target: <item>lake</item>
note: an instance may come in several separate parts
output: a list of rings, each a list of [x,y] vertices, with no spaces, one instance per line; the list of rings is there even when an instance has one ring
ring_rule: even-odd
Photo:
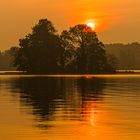
[[[132,74],[134,75],[83,75],[51,76],[27,75],[29,76],[21,75],[0,75],[0,140],[78,140],[126,140],[140,140],[140,75]]]

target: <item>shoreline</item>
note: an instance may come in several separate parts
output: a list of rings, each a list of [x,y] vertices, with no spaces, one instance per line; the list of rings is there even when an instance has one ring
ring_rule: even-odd
[[[22,75],[25,76],[41,76],[56,77],[83,77],[81,76],[86,77],[97,76],[95,77],[102,76],[113,76],[128,75],[138,75],[140,74],[140,70],[135,71],[131,70],[132,71],[128,70],[122,70],[120,71],[116,71],[116,73],[101,73],[85,74],[68,74],[70,73],[66,74],[60,74],[62,73],[58,74],[40,74],[38,73],[34,74],[36,73],[31,73],[29,74],[25,72],[19,71],[0,71],[0,76],[5,75],[12,75],[10,76],[14,75],[17,76],[15,75],[19,76],[17,75],[22,76]]]

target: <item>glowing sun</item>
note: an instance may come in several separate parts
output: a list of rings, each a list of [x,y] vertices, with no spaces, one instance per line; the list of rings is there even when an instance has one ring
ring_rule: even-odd
[[[96,27],[94,23],[92,22],[88,22],[86,25],[93,30],[95,30],[95,26]]]

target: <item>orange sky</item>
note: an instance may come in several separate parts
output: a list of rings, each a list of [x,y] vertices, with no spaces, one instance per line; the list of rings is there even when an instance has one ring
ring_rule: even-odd
[[[96,22],[96,30],[101,41],[105,43],[120,42],[126,43],[136,41],[140,41],[140,26],[139,28],[140,22],[140,0],[116,0],[118,1],[110,0],[53,0],[0,0],[0,16],[1,20],[0,25],[0,32],[1,30],[0,37],[1,38],[0,45],[0,50],[4,50],[10,47],[18,44],[18,39],[23,37],[31,31],[31,27],[41,18],[47,18],[53,22],[56,26],[56,28],[60,31],[76,24],[80,23],[84,23],[88,20],[92,20]]]

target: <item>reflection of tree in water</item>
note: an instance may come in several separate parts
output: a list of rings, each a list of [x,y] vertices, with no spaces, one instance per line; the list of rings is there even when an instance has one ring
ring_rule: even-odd
[[[28,78],[23,78],[15,79],[14,84],[14,88],[18,88],[20,90],[21,96],[20,94],[21,102],[24,103],[26,105],[32,105],[33,107],[33,112],[36,116],[37,115],[41,116],[40,120],[45,120],[50,118],[49,115],[52,114],[53,110],[54,107],[55,109],[55,104],[51,104],[51,101],[57,99],[59,99],[62,94],[61,92],[63,91],[62,79],[48,78],[34,77],[30,78],[32,77]]]
[[[81,99],[82,101],[81,110],[80,114],[81,113],[83,118],[82,118],[85,122],[90,124],[91,125],[95,125],[96,123],[96,117],[98,109],[100,109],[100,106],[98,106],[99,103],[97,102],[101,102],[103,98],[103,91],[105,87],[105,79],[96,78],[90,77],[84,77],[86,78],[82,78],[78,80],[77,81],[77,85],[78,89],[81,94],[82,99]]]
[[[79,89],[80,94],[81,93],[83,101],[84,100],[89,99],[89,101],[91,97],[93,100],[100,100],[102,97],[102,91],[105,87],[105,81],[104,79],[94,78],[90,77],[92,78],[82,78],[77,80],[77,84]]]
[[[52,120],[53,120],[54,115],[58,113],[53,111],[59,110],[59,108],[63,108],[64,113],[67,114],[74,113],[72,114],[77,113],[79,117],[81,108],[84,108],[85,106],[84,104],[85,100],[100,100],[102,97],[102,91],[104,88],[104,80],[100,79],[92,79],[78,78],[80,79],[74,78],[58,78],[38,77],[32,77],[28,78],[23,78],[15,79],[13,83],[14,89],[18,89],[20,90],[20,94],[21,102],[25,104],[26,105],[32,105],[33,107],[33,114],[37,116],[39,119],[39,121]],[[64,116],[65,119],[72,119],[72,117],[70,114],[69,118],[65,118],[69,116]],[[81,102],[81,98],[82,100],[82,105]]]

